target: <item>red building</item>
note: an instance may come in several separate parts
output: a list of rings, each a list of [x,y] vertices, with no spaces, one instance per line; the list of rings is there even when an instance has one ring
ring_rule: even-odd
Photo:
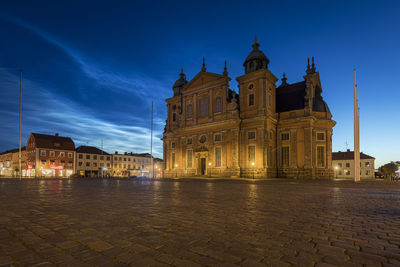
[[[27,162],[27,168],[26,173],[28,177],[68,177],[75,172],[75,145],[73,141],[70,137],[62,137],[57,134],[53,135],[40,134],[36,133],[31,133],[26,146]]]

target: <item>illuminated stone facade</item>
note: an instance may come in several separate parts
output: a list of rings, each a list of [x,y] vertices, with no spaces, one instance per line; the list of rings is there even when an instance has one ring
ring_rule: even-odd
[[[332,130],[335,123],[327,105],[322,98],[320,78],[313,62],[308,64],[304,81],[293,84],[288,84],[284,75],[281,85],[276,86],[277,78],[268,68],[269,60],[260,49],[257,40],[253,45],[253,49],[244,62],[245,74],[236,78],[239,85],[239,95],[229,88],[229,79],[226,65],[223,74],[207,73],[204,62],[201,70],[189,83],[183,71],[173,87],[174,96],[166,100],[168,109],[168,114],[163,139],[163,147],[165,163],[164,177],[189,177],[194,176],[268,178],[272,177],[309,178],[331,179],[334,175],[332,167]]]

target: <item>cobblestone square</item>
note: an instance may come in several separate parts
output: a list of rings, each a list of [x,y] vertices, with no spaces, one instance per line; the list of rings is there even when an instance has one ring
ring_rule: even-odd
[[[382,182],[364,182],[357,184],[349,182],[277,180],[258,180],[156,179],[0,179],[0,266],[256,266],[400,266],[400,185]]]

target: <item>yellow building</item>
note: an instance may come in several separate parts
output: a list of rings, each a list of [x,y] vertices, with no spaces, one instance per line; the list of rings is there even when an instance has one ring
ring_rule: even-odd
[[[327,105],[321,96],[322,90],[319,74],[316,70],[313,58],[312,65],[308,62],[304,81],[289,85],[284,75],[281,84],[276,87],[277,78],[268,68],[269,60],[260,49],[256,40],[250,53],[243,64],[245,74],[236,78],[239,85],[239,95],[229,88],[229,78],[226,65],[222,74],[207,72],[204,61],[201,70],[189,83],[183,71],[173,86],[174,97],[167,99],[168,115],[163,138],[163,146],[165,166],[164,177],[188,177],[192,176],[251,177],[264,178],[275,177],[310,178],[333,178],[332,161],[332,129],[335,123]]]

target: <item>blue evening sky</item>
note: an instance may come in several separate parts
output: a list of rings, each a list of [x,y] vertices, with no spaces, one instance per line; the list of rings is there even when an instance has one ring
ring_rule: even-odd
[[[203,55],[209,72],[222,73],[225,58],[228,63],[229,75],[233,80],[229,86],[237,91],[236,77],[245,73],[242,65],[251,48],[255,35],[259,38],[260,47],[270,60],[269,68],[279,79],[285,71],[290,83],[301,81],[305,72],[307,57],[315,56],[316,66],[322,80],[323,94],[337,123],[334,128],[333,151],[340,150],[353,149],[353,69],[356,68],[359,98],[361,151],[375,157],[377,167],[391,160],[400,160],[399,124],[400,82],[400,1],[181,1],[1,1],[0,8],[0,151],[18,147],[18,120],[19,68],[23,68],[23,104],[22,139],[24,145],[31,131],[72,137],[77,146],[86,144],[101,147],[101,139],[107,152],[150,152],[150,132],[151,100],[155,105],[155,155],[162,158],[162,134],[166,117],[165,99],[172,96],[172,86],[182,66],[189,80],[200,71]]]

